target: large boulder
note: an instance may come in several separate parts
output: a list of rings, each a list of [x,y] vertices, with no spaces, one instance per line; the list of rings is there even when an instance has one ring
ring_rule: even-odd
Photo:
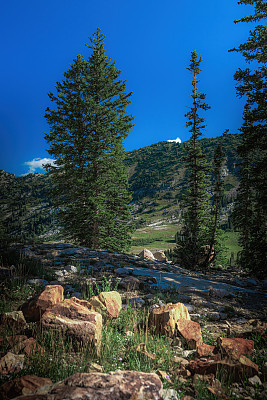
[[[147,249],[145,249],[141,251],[138,255],[140,258],[150,260],[155,260],[153,253],[149,250]]]
[[[159,261],[167,262],[167,258],[164,252],[165,251],[157,251],[153,253],[154,258]]]
[[[52,399],[85,400],[124,400],[128,399],[137,400],[163,400],[162,394],[162,384],[160,378],[154,373],[146,373],[135,371],[116,371],[105,373],[76,373],[63,381],[53,385],[42,388],[34,394],[20,397],[20,400],[48,400]]]
[[[122,300],[120,294],[116,291],[111,291],[109,292],[102,292],[98,295],[93,297],[88,300],[89,307],[90,309],[99,313],[104,317],[107,318],[117,318],[122,308]]]
[[[149,327],[155,330],[155,333],[170,336],[174,335],[177,329],[177,324],[179,320],[191,320],[188,311],[186,307],[183,303],[177,303],[175,304],[169,303],[161,306],[152,310],[149,316]]]
[[[8,352],[7,354],[0,358],[0,374],[3,375],[8,375],[14,372],[18,372],[22,370],[24,367],[25,356],[24,354],[20,355],[15,354],[11,352]]]
[[[253,353],[254,349],[254,341],[252,340],[241,338],[228,338],[218,337],[217,340],[217,345],[223,355],[237,359],[242,355],[246,354],[250,355]]]
[[[72,339],[74,343],[78,342],[89,343],[96,349],[97,353],[100,352],[102,324],[102,315],[91,310],[84,306],[79,304],[71,299],[65,299],[63,302],[56,304],[44,313],[41,318],[41,324],[43,328],[64,332],[66,336]]]
[[[43,313],[54,305],[63,301],[64,299],[64,288],[60,285],[47,285],[41,294],[34,297],[22,305],[21,309],[27,322],[35,322],[39,321]]]

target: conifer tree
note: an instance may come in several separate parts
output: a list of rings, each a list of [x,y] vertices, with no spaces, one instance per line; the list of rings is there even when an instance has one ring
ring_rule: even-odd
[[[126,93],[126,82],[118,79],[122,71],[115,69],[115,64],[106,56],[104,48],[104,36],[98,29],[90,40],[91,53],[87,61],[79,54],[64,76],[65,80],[56,84],[56,94],[49,93],[50,100],[56,105],[53,109],[48,108],[45,115],[50,127],[50,131],[45,137],[50,146],[48,151],[55,159],[55,165],[47,167],[52,175],[54,186],[53,194],[56,205],[60,208],[59,214],[68,238],[94,249],[99,248],[120,251],[128,247],[130,242],[129,207],[129,197],[127,176],[123,161],[124,157],[123,139],[127,137],[132,125],[133,116],[126,113],[125,108],[130,102],[129,98],[133,92]]]
[[[235,225],[240,231],[240,243],[243,248],[240,255],[240,264],[252,272],[261,277],[266,274],[267,254],[267,247],[266,243],[267,233],[266,219],[267,213],[267,101],[267,29],[266,25],[267,13],[267,2],[260,0],[242,0],[237,3],[254,5],[254,14],[246,16],[234,22],[257,22],[263,20],[266,24],[259,24],[249,34],[248,40],[237,48],[230,50],[240,52],[247,62],[251,64],[251,68],[239,69],[235,74],[237,96],[246,98],[246,103],[243,115],[243,124],[241,128],[242,143],[238,150],[242,160],[240,167],[240,185],[233,217]]]
[[[204,101],[206,95],[198,91],[198,76],[201,70],[200,65],[202,58],[197,55],[196,51],[193,51],[188,69],[193,75],[191,96],[193,103],[188,113],[184,114],[187,119],[186,126],[191,134],[190,140],[187,149],[188,154],[185,160],[186,166],[188,173],[187,186],[187,190],[182,203],[184,211],[184,225],[182,230],[177,237],[177,245],[175,249],[175,257],[180,260],[184,266],[192,269],[199,266],[203,257],[203,248],[209,244],[210,226],[210,215],[208,211],[208,201],[210,197],[206,187],[210,184],[209,173],[209,169],[201,150],[199,143],[199,139],[202,135],[205,127],[204,120],[199,114],[201,110],[205,111],[210,108]]]

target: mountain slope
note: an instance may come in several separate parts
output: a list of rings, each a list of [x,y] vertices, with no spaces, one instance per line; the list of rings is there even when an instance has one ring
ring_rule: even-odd
[[[183,158],[186,154],[186,142],[182,143],[159,142],[150,146],[126,153],[125,162],[128,168],[129,183],[133,196],[132,206],[134,218],[137,226],[175,222],[179,222],[181,217],[181,211],[179,207],[179,199],[184,189],[186,172],[183,162]],[[2,222],[8,233],[14,236],[19,236],[22,240],[36,237],[42,239],[53,239],[59,233],[59,226],[55,219],[55,211],[49,198],[50,178],[48,174],[32,174],[22,177],[18,177],[4,171],[0,171],[0,182],[1,186],[0,207]],[[236,150],[240,142],[240,136],[228,134],[212,139],[204,139],[200,140],[203,153],[207,156],[208,161],[212,161],[214,151],[217,145],[221,142],[226,158],[224,171],[225,188],[223,202],[223,214],[220,221],[228,226],[238,181],[238,165],[239,160]]]

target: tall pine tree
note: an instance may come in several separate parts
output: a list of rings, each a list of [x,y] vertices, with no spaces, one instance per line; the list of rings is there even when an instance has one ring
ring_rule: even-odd
[[[266,24],[259,24],[249,34],[247,42],[231,50],[239,52],[243,55],[247,63],[251,63],[251,68],[239,69],[234,76],[237,83],[237,96],[246,98],[246,103],[243,115],[243,124],[241,128],[242,142],[238,150],[242,160],[240,167],[240,175],[241,181],[233,217],[235,226],[240,232],[240,243],[243,249],[240,255],[240,264],[260,277],[267,273],[267,247],[266,243],[267,235],[266,223],[267,211],[267,65],[267,29],[266,25],[267,13],[267,2],[260,0],[241,0],[238,4],[254,5],[254,14],[246,16],[234,22],[257,22],[263,20]]]
[[[206,187],[210,185],[209,176],[210,172],[199,144],[199,139],[202,135],[205,127],[204,120],[199,114],[201,110],[205,111],[210,108],[205,102],[205,94],[198,91],[198,76],[201,70],[200,65],[202,58],[197,55],[196,51],[193,51],[188,69],[193,75],[191,96],[193,103],[189,111],[184,115],[187,119],[186,127],[188,127],[191,134],[190,140],[187,149],[188,156],[185,160],[188,173],[187,184],[187,190],[182,203],[184,211],[184,225],[182,231],[177,236],[177,245],[174,252],[176,257],[185,267],[193,269],[199,267],[202,261],[204,254],[204,247],[209,244],[210,228],[210,215],[208,211],[209,206],[208,201],[210,197]]]
[[[130,102],[129,98],[133,92],[126,93],[126,82],[118,79],[122,71],[115,69],[115,64],[106,56],[104,48],[104,36],[98,29],[90,40],[91,54],[86,62],[82,56],[78,55],[69,69],[64,75],[65,79],[60,83],[56,83],[56,94],[49,93],[49,97],[55,106],[46,110],[45,116],[50,126],[50,132],[44,136],[50,147],[48,151],[55,159],[55,165],[46,167],[51,173],[54,184],[53,194],[55,202],[59,209],[59,215],[68,238],[94,249],[99,248],[120,251],[128,247],[130,242],[129,207],[129,196],[126,172],[123,162],[124,158],[123,139],[127,137],[132,125],[133,116],[126,114],[125,108]]]

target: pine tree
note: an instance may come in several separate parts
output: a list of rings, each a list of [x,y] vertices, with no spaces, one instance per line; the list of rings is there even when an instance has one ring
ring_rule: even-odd
[[[202,58],[197,55],[196,51],[192,51],[190,63],[188,70],[193,74],[191,99],[194,101],[188,113],[184,114],[187,119],[186,125],[191,133],[191,135],[187,149],[188,154],[185,160],[187,170],[189,174],[187,180],[187,190],[182,203],[184,211],[184,226],[177,238],[177,245],[175,249],[175,254],[184,266],[192,269],[198,267],[201,263],[204,253],[204,247],[209,244],[210,224],[210,216],[208,210],[209,206],[208,201],[210,197],[206,187],[210,185],[209,173],[209,169],[201,150],[199,143],[199,139],[202,135],[205,127],[204,120],[199,114],[199,110],[207,111],[210,107],[204,102],[205,94],[198,91],[197,85],[199,81],[197,78],[201,70],[200,65]]]
[[[229,50],[240,52],[248,63],[252,63],[252,68],[240,69],[236,72],[234,77],[237,82],[237,96],[246,98],[246,103],[243,115],[243,124],[241,128],[242,143],[238,149],[239,154],[242,158],[240,169],[240,185],[233,217],[235,225],[240,231],[240,243],[243,249],[240,255],[240,264],[251,272],[261,277],[266,274],[267,248],[266,241],[267,233],[266,229],[267,203],[267,125],[266,121],[267,115],[267,29],[266,25],[259,24],[249,34],[248,41],[236,48]],[[234,22],[258,22],[267,18],[267,2],[260,0],[242,0],[237,4],[248,4],[254,6],[254,13]]]
[[[115,64],[105,55],[104,44],[104,36],[98,29],[90,40],[91,54],[86,62],[82,56],[78,55],[69,69],[64,75],[65,79],[56,85],[57,94],[49,94],[50,99],[56,106],[52,109],[48,108],[45,115],[50,127],[50,131],[45,137],[50,146],[48,151],[56,160],[55,165],[47,168],[52,174],[54,185],[53,192],[55,203],[60,210],[59,214],[68,238],[94,249],[99,248],[120,251],[128,247],[130,242],[129,207],[129,199],[128,184],[124,162],[123,139],[127,137],[132,125],[133,116],[126,114],[125,108],[130,102],[129,98],[133,92],[126,93],[126,82],[118,79],[122,71],[115,69]]]

